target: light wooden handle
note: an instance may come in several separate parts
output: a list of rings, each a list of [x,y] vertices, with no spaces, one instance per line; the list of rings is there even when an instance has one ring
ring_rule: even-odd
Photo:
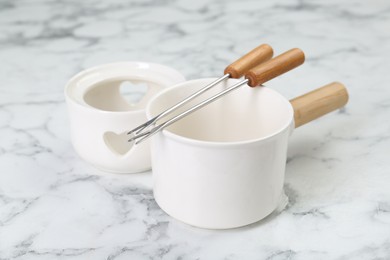
[[[308,93],[298,97],[290,100],[294,110],[294,119],[296,128],[309,122],[326,114],[344,106],[348,101],[348,94],[347,90],[343,84],[336,82],[334,82],[329,84]]]
[[[225,74],[229,74],[231,78],[239,78],[243,76],[247,71],[256,66],[262,63],[271,59],[273,55],[273,51],[272,47],[267,44],[262,44],[251,51],[225,68],[224,73]]]
[[[294,48],[264,63],[259,65],[256,67],[249,70],[244,76],[249,80],[248,85],[254,87],[262,84],[276,77],[297,67],[303,63],[305,59],[304,53],[298,48]]]

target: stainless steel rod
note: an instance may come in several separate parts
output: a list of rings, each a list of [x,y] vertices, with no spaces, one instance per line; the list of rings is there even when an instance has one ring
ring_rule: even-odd
[[[139,144],[153,135],[158,132],[169,126],[179,120],[188,115],[209,104],[213,102],[219,98],[237,89],[243,85],[248,83],[248,82],[247,78],[237,83],[225,90],[209,98],[194,106],[182,113],[157,126],[156,126],[149,131],[141,134],[137,136],[137,135],[130,139],[129,138],[129,142],[136,141],[135,144]]]
[[[138,134],[146,128],[152,125],[157,121],[162,118],[168,115],[175,110],[180,107],[187,103],[191,100],[202,94],[226,79],[231,75],[227,74],[226,74],[221,77],[205,86],[205,87],[194,93],[178,103],[162,112],[156,116],[149,120],[143,124],[135,128],[128,132],[128,134],[130,134],[134,133]],[[131,138],[129,141],[132,140]]]

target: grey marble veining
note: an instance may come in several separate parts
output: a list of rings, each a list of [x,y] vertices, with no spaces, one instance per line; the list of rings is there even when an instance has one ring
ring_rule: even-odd
[[[204,0],[122,1],[0,0],[0,259],[223,259],[390,259],[390,2],[377,0],[316,1],[208,1]],[[286,174],[285,189],[290,201],[286,209],[250,226],[232,230],[216,231],[193,228],[171,218],[159,209],[153,198],[151,187],[151,173],[117,175],[100,172],[80,160],[71,147],[63,89],[67,80],[76,73],[91,66],[114,61],[137,60],[167,64],[179,70],[189,79],[219,75],[227,64],[260,43],[270,43],[278,54],[292,47],[300,47],[306,52],[307,60],[304,66],[267,84],[290,98],[335,80],[341,81],[349,88],[350,102],[347,107],[295,131],[290,142]]]

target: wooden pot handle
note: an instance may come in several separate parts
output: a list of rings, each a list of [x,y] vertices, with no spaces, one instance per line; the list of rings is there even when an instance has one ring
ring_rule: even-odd
[[[338,82],[333,82],[308,93],[298,97],[290,100],[294,110],[294,114],[295,126],[296,128],[309,122],[324,115],[342,107],[348,102],[348,94],[347,90],[344,85]]]

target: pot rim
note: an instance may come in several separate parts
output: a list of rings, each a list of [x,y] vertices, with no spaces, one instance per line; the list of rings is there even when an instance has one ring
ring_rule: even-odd
[[[256,144],[260,142],[264,142],[269,141],[275,138],[280,134],[286,131],[290,131],[290,135],[294,128],[294,111],[292,106],[290,102],[282,95],[278,92],[269,88],[265,91],[270,91],[280,97],[287,106],[289,115],[289,119],[276,131],[268,135],[258,138],[241,141],[224,142],[214,141],[207,141],[186,137],[176,134],[164,128],[157,136],[162,134],[167,137],[177,142],[180,142],[186,144],[205,147],[213,147],[215,148],[231,146],[238,146]],[[189,83],[193,83],[199,81],[209,81],[216,80],[216,78],[200,78],[179,83],[160,92],[149,101],[146,107],[146,115],[148,120],[153,117],[150,112],[150,109],[153,103],[167,92],[174,91],[174,89],[183,88]]]

